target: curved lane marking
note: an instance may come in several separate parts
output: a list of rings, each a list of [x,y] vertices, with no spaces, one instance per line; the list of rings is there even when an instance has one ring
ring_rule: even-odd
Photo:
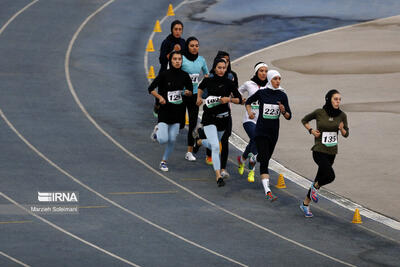
[[[18,264],[25,267],[29,267],[31,266],[24,263],[19,260],[14,258],[15,257],[10,256],[7,254],[1,251],[0,250],[0,255],[1,255]]]

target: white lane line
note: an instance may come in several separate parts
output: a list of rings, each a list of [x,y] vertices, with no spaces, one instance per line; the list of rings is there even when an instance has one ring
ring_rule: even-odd
[[[365,207],[333,192],[326,189],[322,190],[328,192],[327,194],[321,193],[322,196],[334,203],[353,212],[357,207],[359,210],[361,215],[390,227],[396,230],[400,230],[400,222],[373,211]],[[264,52],[273,48],[300,40],[316,36],[327,33],[367,24],[388,19],[387,18],[386,18],[365,22],[357,24],[340,27],[295,38],[257,50],[232,61],[232,64],[236,64],[242,60],[246,59],[248,57]],[[312,181],[292,171],[275,160],[271,159],[269,168],[277,173],[281,173],[288,179],[300,186],[308,190]],[[229,142],[238,149],[243,152],[247,144],[244,140],[232,131],[232,138],[230,138]]]
[[[13,257],[12,257],[1,251],[0,250],[0,255],[1,255],[16,263],[21,265],[22,266],[29,267],[31,266],[24,263],[19,260],[18,260]]]
[[[108,251],[96,245],[77,236],[73,234],[42,217],[30,211],[2,192],[0,192],[0,195],[4,198],[29,214],[35,217],[41,221],[49,225],[59,231],[81,242],[102,252],[118,260],[128,264],[132,266],[140,266],[136,264],[119,256]]]
[[[0,28],[0,36],[3,32],[13,20],[26,10],[39,1],[40,0],[34,0],[16,13]]]

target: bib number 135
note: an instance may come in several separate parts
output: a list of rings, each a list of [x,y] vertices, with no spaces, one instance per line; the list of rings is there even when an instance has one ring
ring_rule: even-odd
[[[338,142],[338,137],[337,132],[323,132],[322,135],[322,144],[323,144],[328,147],[336,146]]]

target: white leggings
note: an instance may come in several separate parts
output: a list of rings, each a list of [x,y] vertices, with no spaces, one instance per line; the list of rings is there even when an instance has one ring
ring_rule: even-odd
[[[171,124],[167,124],[163,122],[159,122],[161,123],[158,123],[158,129],[156,134],[157,136],[157,140],[160,144],[164,144],[167,143],[167,145],[163,156],[162,159],[163,160],[167,161],[174,148],[175,143],[177,135],[178,135],[179,131],[180,124],[179,123]]]
[[[219,150],[220,152],[219,142],[221,139],[224,132],[225,131],[217,131],[217,127],[214,125],[206,125],[208,126],[204,126],[204,131],[207,138],[207,139],[202,140],[202,145],[207,148],[209,148],[212,152],[212,158],[213,166],[214,170],[220,170],[221,166],[220,161]]]

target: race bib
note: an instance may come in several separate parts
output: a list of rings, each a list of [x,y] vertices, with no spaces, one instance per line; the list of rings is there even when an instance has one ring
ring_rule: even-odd
[[[263,109],[263,118],[266,119],[278,119],[280,114],[280,112],[279,105],[269,104],[264,104]]]
[[[258,110],[259,108],[259,101],[258,100],[252,103],[251,104],[251,108],[254,110]]]
[[[323,144],[328,147],[336,146],[338,141],[338,137],[337,132],[323,132],[322,135],[322,144]]]
[[[168,102],[172,103],[173,104],[181,104],[183,102],[182,97],[182,90],[178,90],[176,91],[168,91]]]
[[[201,75],[197,74],[189,74],[189,75],[191,79],[193,84],[197,84],[199,81],[199,76]]]
[[[208,108],[211,108],[216,106],[222,103],[219,100],[222,98],[219,96],[209,96],[205,99],[205,103]]]

